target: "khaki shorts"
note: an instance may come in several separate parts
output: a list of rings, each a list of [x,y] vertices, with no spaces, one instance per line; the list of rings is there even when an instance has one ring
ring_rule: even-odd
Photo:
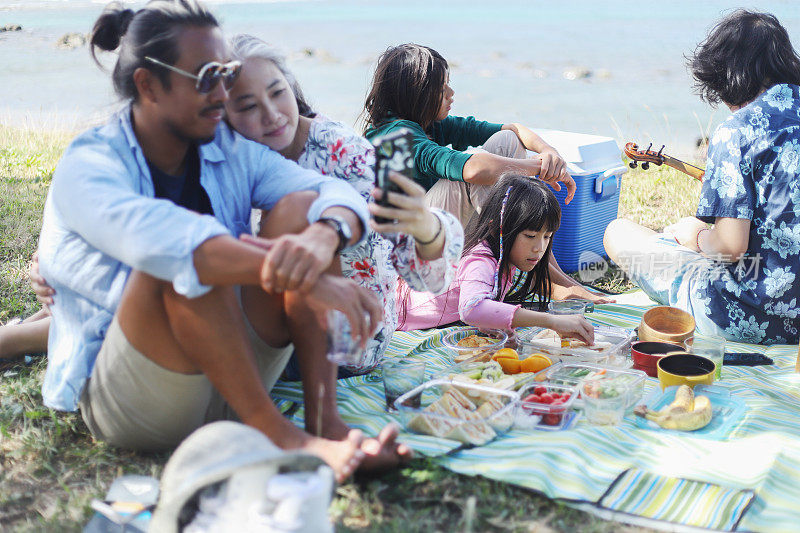
[[[155,451],[173,448],[194,430],[208,422],[224,419],[235,419],[235,415],[204,374],[187,375],[168,370],[151,361],[129,343],[115,316],[108,330],[89,380],[83,390],[79,404],[83,419],[95,437],[124,448],[146,451]],[[273,348],[265,343],[245,320],[261,378],[266,389],[270,390],[279,378],[291,355],[293,347]]]

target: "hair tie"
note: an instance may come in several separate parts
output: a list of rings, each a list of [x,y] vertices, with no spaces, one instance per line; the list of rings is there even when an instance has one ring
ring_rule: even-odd
[[[503,232],[504,216],[507,204],[513,185],[509,185],[506,191],[502,202],[500,214],[499,250],[499,256],[494,275],[494,281],[492,293],[494,298],[499,295],[499,276],[503,254]]]

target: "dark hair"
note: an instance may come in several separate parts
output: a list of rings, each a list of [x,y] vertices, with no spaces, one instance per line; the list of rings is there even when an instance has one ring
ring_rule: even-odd
[[[712,104],[721,102],[734,106],[741,106],[754,100],[759,93],[775,84],[783,83],[800,84],[800,58],[792,47],[787,31],[772,14],[738,10],[724,18],[713,28],[706,39],[697,46],[692,56],[687,58],[689,67],[695,80],[694,88],[703,99]]]
[[[125,8],[119,1],[108,4],[94,25],[90,39],[91,53],[97,64],[96,48],[106,51],[112,51],[119,48],[118,57],[112,76],[115,91],[121,98],[135,100],[139,96],[132,76],[137,68],[144,68],[154,71],[163,85],[169,90],[169,70],[146,61],[145,56],[152,57],[172,66],[179,60],[177,44],[181,30],[186,27],[219,27],[216,18],[203,6],[195,0],[152,0],[136,12]]]
[[[436,119],[440,108],[449,69],[447,61],[436,51],[428,47],[415,44],[403,44],[387,49],[379,58],[374,75],[371,88],[366,98],[363,114],[365,126],[377,126],[390,119],[406,119],[417,123],[426,131]]]
[[[286,79],[295,97],[300,115],[309,118],[314,118],[317,114],[308,103],[296,78],[286,64],[286,58],[280,51],[257,37],[246,34],[238,34],[230,39],[232,52],[236,58],[242,61],[251,58],[257,58],[272,62],[281,72]]]
[[[500,276],[499,282],[501,287],[506,283],[510,268],[510,255],[511,249],[518,235],[525,230],[554,232],[560,227],[561,209],[555,196],[548,186],[538,179],[518,174],[505,174],[494,186],[480,213],[472,216],[465,230],[465,238],[464,249],[466,254],[479,243],[486,242],[494,258],[500,258],[500,225],[502,205],[507,193],[508,198],[502,219],[503,248],[499,266]],[[552,246],[552,238],[541,259],[531,271],[518,277],[504,300],[519,303],[524,301],[534,294],[539,295],[539,310],[545,310],[550,299],[550,288],[549,263]],[[498,299],[502,291],[498,291]]]

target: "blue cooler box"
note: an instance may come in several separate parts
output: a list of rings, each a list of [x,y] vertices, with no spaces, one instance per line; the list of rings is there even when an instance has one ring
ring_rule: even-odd
[[[614,139],[607,137],[551,130],[535,130],[545,142],[554,147],[567,162],[569,172],[576,182],[577,190],[571,203],[565,206],[566,188],[555,192],[562,209],[561,227],[554,235],[553,252],[561,268],[566,272],[574,272],[607,257],[603,244],[603,236],[608,224],[618,216],[621,176],[628,170],[622,161],[621,152]]]

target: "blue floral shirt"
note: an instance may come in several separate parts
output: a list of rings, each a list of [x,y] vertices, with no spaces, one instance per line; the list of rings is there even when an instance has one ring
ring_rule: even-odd
[[[722,275],[708,277],[696,286],[694,297],[706,300],[705,311],[727,336],[754,343],[798,343],[800,322],[800,178],[800,89],[794,85],[780,84],[774,86],[728,118],[715,132],[709,147],[707,167],[697,212],[698,219],[713,223],[717,216],[751,220],[747,255],[740,263],[727,264]]]

